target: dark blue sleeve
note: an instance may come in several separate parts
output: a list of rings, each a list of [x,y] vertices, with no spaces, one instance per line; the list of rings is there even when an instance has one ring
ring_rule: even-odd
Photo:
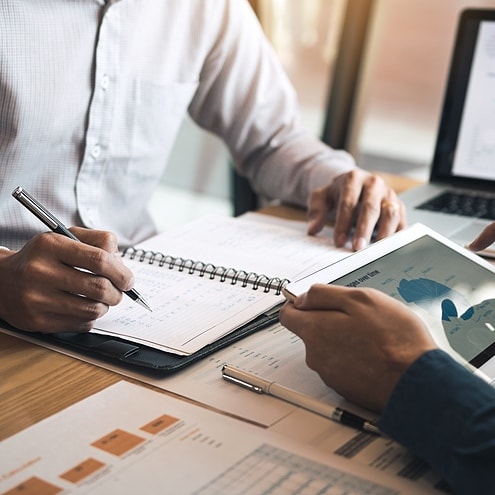
[[[445,480],[457,494],[495,494],[495,389],[460,365],[444,352],[439,350],[434,350],[423,355],[410,366],[397,385],[379,422],[379,426],[383,432],[428,462]]]

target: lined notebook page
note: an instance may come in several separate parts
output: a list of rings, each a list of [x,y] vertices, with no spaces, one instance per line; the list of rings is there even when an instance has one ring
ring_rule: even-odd
[[[151,313],[127,298],[101,318],[93,332],[120,336],[133,341],[179,354],[190,354],[225,335],[282,302],[284,298],[274,290],[267,293],[261,286],[256,291],[248,284],[245,288],[240,280],[234,284],[228,279],[221,283],[219,275],[212,279],[206,274],[201,278],[198,273],[190,274],[187,270],[179,271],[177,267],[170,269],[167,263],[160,267],[156,258],[152,265],[146,259],[139,261],[139,255],[132,259],[126,256],[124,260],[134,273],[135,286],[153,309]],[[213,216],[204,218],[166,232],[147,241],[139,246],[144,251],[152,251],[234,269],[238,271],[252,272],[269,277],[294,280],[349,254],[332,246],[331,236],[309,237],[295,229],[284,226],[284,220],[277,224],[256,221],[256,216],[251,215],[249,219]]]

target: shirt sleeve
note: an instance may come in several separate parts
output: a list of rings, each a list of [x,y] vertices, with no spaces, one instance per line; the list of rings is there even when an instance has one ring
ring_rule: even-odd
[[[495,389],[460,365],[444,352],[440,350],[434,350],[425,354],[412,364],[398,383],[379,422],[382,431],[428,462],[440,473],[455,492],[460,494],[475,493],[479,495],[494,493],[495,479]]]
[[[248,178],[257,192],[268,198],[275,198],[304,206],[310,191],[329,184],[335,177],[356,167],[352,157],[346,152],[331,149],[305,129],[299,121],[297,96],[247,2],[234,1],[225,2],[224,14],[218,30],[218,36],[201,71],[198,89],[189,108],[190,115],[198,124],[222,138],[227,145],[236,166],[240,173]]]

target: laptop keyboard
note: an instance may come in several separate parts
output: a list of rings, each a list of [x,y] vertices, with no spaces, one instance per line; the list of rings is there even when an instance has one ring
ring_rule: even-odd
[[[417,206],[418,209],[428,210],[477,218],[495,220],[495,198],[486,196],[476,196],[471,194],[449,191],[440,194]]]

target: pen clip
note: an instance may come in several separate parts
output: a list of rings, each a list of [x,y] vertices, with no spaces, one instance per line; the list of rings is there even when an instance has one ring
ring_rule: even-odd
[[[16,199],[35,215],[40,220],[51,229],[54,230],[60,227],[61,223],[51,214],[33,197],[26,191],[20,186],[16,187],[12,193],[12,196]]]
[[[227,381],[235,384],[254,392],[259,394],[263,394],[264,392],[262,388],[258,386],[239,379],[231,376],[227,374],[223,370],[222,375],[223,379]]]

